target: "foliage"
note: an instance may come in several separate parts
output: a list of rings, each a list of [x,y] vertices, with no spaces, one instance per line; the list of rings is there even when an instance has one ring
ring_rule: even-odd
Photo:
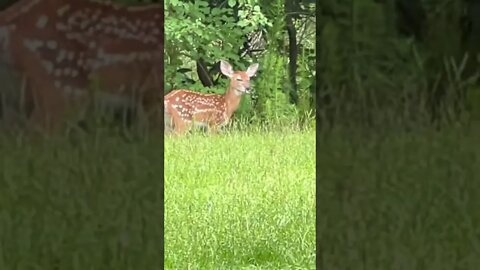
[[[296,121],[297,115],[291,112],[296,110],[288,100],[281,101],[292,89],[287,88],[285,83],[276,83],[283,81],[287,76],[287,61],[284,57],[287,53],[284,17],[285,17],[284,0],[269,1],[251,0],[209,1],[178,1],[167,0],[165,4],[167,14],[165,24],[165,67],[166,92],[172,89],[187,88],[203,92],[223,93],[226,88],[226,80],[213,77],[217,71],[213,70],[206,71],[212,75],[213,87],[204,87],[198,79],[198,61],[202,59],[206,63],[214,63],[221,59],[228,60],[237,70],[244,70],[251,62],[260,62],[259,78],[253,79],[259,100],[251,102],[250,97],[245,97],[236,116],[241,118],[245,117],[263,119],[277,115],[289,116],[291,121]],[[263,33],[266,41],[266,46],[262,51],[250,56],[242,55],[242,50],[247,42],[247,38],[253,33]],[[311,70],[314,66],[315,58],[311,53],[303,60],[299,77],[308,74],[307,70]],[[298,79],[303,91],[305,86],[311,90],[315,76]],[[282,59],[283,63],[272,69],[269,62],[274,58]],[[304,99],[310,99],[309,102],[304,102],[302,106],[309,105],[311,110],[313,104],[311,95],[303,94]],[[266,78],[274,77],[273,84],[268,84]],[[261,76],[265,78],[263,82],[255,83]],[[314,36],[309,36],[311,43],[315,40]],[[264,98],[272,98],[269,102]]]
[[[292,115],[295,111],[293,105],[290,104],[288,98],[285,88],[288,87],[286,69],[287,64],[286,57],[277,54],[277,53],[268,51],[264,56],[262,60],[263,66],[262,74],[256,79],[257,99],[255,103],[255,108],[256,116],[262,121],[281,118],[292,119]]]
[[[314,116],[314,109],[316,104],[315,100],[316,84],[316,80],[312,79],[316,76],[315,66],[308,62],[308,57],[305,53],[299,57],[299,66],[297,80],[299,92],[298,95],[299,98],[297,106],[297,112],[300,122],[303,123],[309,120],[309,116],[310,117]]]
[[[195,1],[192,3],[171,0],[165,2],[167,15],[165,25],[167,57],[185,56],[191,59],[198,59],[201,55],[207,58],[218,58],[220,57],[237,58],[233,51],[240,48],[242,40],[242,32],[230,30],[236,26],[231,9],[223,8],[211,8],[207,1]],[[179,50],[178,54],[170,54],[169,48],[175,48]]]
[[[320,78],[318,87],[323,122],[355,122],[370,126],[375,125],[409,125],[413,122],[443,123],[447,121],[457,121],[467,110],[465,96],[474,97],[468,91],[474,91],[478,73],[476,56],[470,54],[476,50],[471,44],[468,35],[479,35],[467,32],[463,22],[468,19],[463,11],[468,6],[466,1],[419,1],[389,0],[385,1],[363,0],[354,1],[346,0],[336,2],[328,1],[320,3],[319,29],[320,33],[317,44],[320,49],[318,70]]]
[[[237,54],[244,42],[244,36],[251,31],[252,27],[257,27],[269,23],[259,14],[258,6],[253,6],[248,3],[243,4],[247,9],[239,13],[239,19],[235,21],[235,15],[232,8],[224,7],[211,7],[208,1],[196,1],[195,2],[166,0],[165,5],[167,13],[165,23],[165,46],[166,76],[167,88],[175,87],[178,80],[176,76],[177,70],[184,62],[187,64],[197,60],[201,57],[211,62],[221,59],[225,59],[234,63],[240,68],[244,68],[246,66],[238,63],[240,58]]]

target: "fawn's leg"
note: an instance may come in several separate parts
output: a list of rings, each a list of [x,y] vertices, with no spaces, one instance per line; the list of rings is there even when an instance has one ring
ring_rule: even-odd
[[[59,130],[64,119],[66,107],[66,100],[61,90],[54,87],[48,78],[48,74],[41,74],[44,72],[37,72],[40,74],[39,78],[32,78],[29,90],[33,108],[31,116],[29,118],[30,125],[34,130],[38,130],[49,133],[52,133]]]
[[[158,95],[154,95],[156,94],[152,93],[147,95],[145,95],[143,99],[142,105],[144,110],[146,114],[147,122],[149,130],[159,130],[163,124],[164,120],[161,115],[162,114],[161,101],[161,97]],[[151,91],[156,91],[152,89]]]
[[[214,123],[209,123],[208,126],[208,131],[211,135],[215,135],[219,134],[219,126]]]
[[[173,117],[174,127],[174,134],[178,136],[183,135],[187,132],[188,128],[187,124],[178,117]]]
[[[162,118],[163,87],[163,64],[163,60],[158,62],[159,66],[161,63],[162,67],[158,67],[155,65],[148,67],[145,71],[146,76],[144,80],[140,85],[139,90],[142,96],[141,99],[142,105],[147,117],[147,122],[150,130],[156,130],[160,129],[163,124],[164,126],[164,118]],[[157,61],[153,61],[156,65]]]
[[[42,130],[48,133],[53,133],[59,130],[64,119],[63,119],[65,112],[65,101],[60,93],[56,92],[59,90],[52,88],[48,88],[37,85],[33,91],[34,105],[32,116],[30,118],[31,123],[33,128]]]
[[[66,107],[63,90],[60,86],[54,84],[55,79],[54,75],[43,66],[42,63],[46,56],[42,54],[42,52],[25,46],[23,38],[14,34],[11,38],[11,45],[13,48],[10,56],[15,59],[17,63],[16,67],[22,74],[26,78],[29,97],[31,102],[32,112],[29,121],[32,127],[39,128],[43,131],[52,132],[58,128],[61,124],[60,120],[64,117],[64,111]]]
[[[164,109],[166,110],[166,114],[170,116],[170,123],[166,123],[166,124],[170,124],[171,127],[173,123],[173,134],[177,136],[185,134],[188,129],[188,127],[186,123],[181,118],[180,114],[174,109],[170,106],[166,105],[168,106]]]
[[[164,111],[164,133],[165,135],[169,135],[173,132],[174,126],[173,119],[171,115],[165,110]]]

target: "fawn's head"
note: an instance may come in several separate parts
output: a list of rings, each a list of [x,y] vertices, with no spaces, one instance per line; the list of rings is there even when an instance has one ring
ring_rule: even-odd
[[[258,63],[253,63],[255,64],[250,65],[246,71],[233,71],[232,67],[227,61],[221,60],[220,66],[221,72],[225,75],[230,78],[230,89],[233,89],[235,94],[239,96],[245,93],[250,94],[251,93],[250,78],[254,76],[258,69],[259,65]]]

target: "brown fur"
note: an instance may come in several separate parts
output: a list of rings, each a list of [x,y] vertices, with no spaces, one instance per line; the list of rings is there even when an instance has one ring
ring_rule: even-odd
[[[161,122],[161,100],[163,89],[163,5],[155,4],[138,7],[124,7],[116,5],[83,0],[22,0],[0,13],[0,25],[3,35],[0,35],[0,61],[11,67],[18,78],[25,78],[27,83],[25,96],[23,102],[32,113],[28,115],[31,124],[48,129],[59,127],[66,119],[67,112],[72,111],[79,113],[86,110],[86,104],[92,97],[89,91],[92,81],[97,82],[103,96],[98,96],[102,103],[115,103],[117,99],[124,100],[141,107],[149,115],[151,122],[158,126]]]

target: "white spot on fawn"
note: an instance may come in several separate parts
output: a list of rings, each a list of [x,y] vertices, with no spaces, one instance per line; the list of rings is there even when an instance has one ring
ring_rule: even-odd
[[[68,28],[67,25],[61,23],[57,23],[56,25],[56,29],[60,31],[64,31],[69,29]]]
[[[60,50],[60,52],[58,54],[56,59],[57,63],[61,62],[66,56],[66,51],[64,50]]]
[[[53,50],[57,48],[57,42],[54,40],[50,40],[46,42],[48,43],[46,44],[48,48]]]
[[[24,46],[31,50],[32,51],[36,51],[36,50],[44,45],[43,41],[39,40],[28,40],[28,39],[24,41]]]
[[[70,9],[70,5],[65,5],[63,6],[57,10],[57,14],[58,16],[62,16]]]
[[[38,19],[36,23],[36,27],[40,29],[45,28],[46,24],[47,26],[48,21],[48,17],[44,15],[41,15]]]
[[[70,60],[74,60],[75,56],[75,52],[73,51],[69,52],[68,51],[67,58]]]
[[[73,77],[74,77],[78,76],[79,72],[76,70],[72,70],[71,75]]]
[[[46,69],[49,74],[51,74],[54,68],[54,66],[52,62],[47,61],[43,61],[43,65]]]

